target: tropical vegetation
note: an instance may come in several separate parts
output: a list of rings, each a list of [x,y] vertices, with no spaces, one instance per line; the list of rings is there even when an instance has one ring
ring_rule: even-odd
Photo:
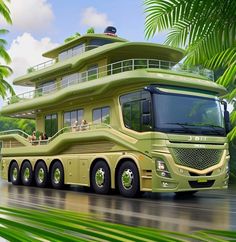
[[[80,33],[76,32],[74,35],[70,36],[64,40],[65,43],[75,39],[81,36]],[[87,29],[86,33],[89,34],[90,34],[93,33],[91,34],[95,33],[95,29],[93,27],[89,27],[91,28]]]
[[[0,63],[0,95],[2,98],[6,98],[7,94],[7,91],[9,91],[13,96],[15,93],[13,89],[6,79],[12,72],[11,68],[4,64]],[[0,15],[5,19],[7,23],[11,24],[12,22],[10,15],[10,11],[5,2],[9,2],[10,0],[1,0],[0,3]],[[7,43],[5,39],[1,38],[0,39],[0,56],[3,61],[7,64],[11,63],[11,59],[6,50],[6,45]],[[4,29],[0,29],[0,35],[8,33],[8,30]]]
[[[156,33],[166,30],[168,31],[167,37],[165,43],[175,47],[181,47],[186,49],[186,56],[184,62],[185,64],[196,65],[215,70],[218,76],[217,82],[227,88],[230,93],[225,97],[230,103],[234,103],[236,99],[236,1],[234,0],[184,0],[144,0],[146,16],[145,29],[146,38],[154,37]],[[234,127],[229,136],[231,140],[236,138],[236,112],[234,108],[234,112],[231,115],[231,120]]]
[[[175,242],[190,241],[208,242],[211,241],[233,241],[236,237],[236,231],[227,231],[207,230],[197,231],[191,234],[187,234],[175,232],[159,230],[153,228],[130,226],[118,224],[102,221],[102,217],[89,214],[85,214],[42,207],[38,207],[38,210],[33,209],[0,207],[0,221],[1,227],[0,232],[0,236],[1,237],[9,241],[68,241],[138,241],[158,241],[162,242],[171,241]]]
[[[32,133],[35,129],[35,122],[34,120],[24,119],[20,119],[5,117],[0,116],[0,132],[3,131],[7,130],[18,129],[22,130],[28,134],[32,134]]]

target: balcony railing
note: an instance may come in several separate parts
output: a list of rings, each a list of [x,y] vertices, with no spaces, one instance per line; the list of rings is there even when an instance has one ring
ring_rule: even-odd
[[[87,131],[102,129],[112,129],[112,127],[110,125],[103,123],[99,124],[87,124],[85,127],[84,124],[82,128],[81,129],[80,125],[75,128],[74,126],[65,127],[59,130],[57,133],[45,140],[41,140],[39,139],[35,140],[31,140],[31,136],[24,132],[24,131],[16,129],[14,130],[9,130],[0,132],[0,136],[9,135],[15,135],[17,134],[21,136],[27,141],[33,145],[47,145],[61,135],[65,133],[79,133]],[[2,147],[12,148],[12,141],[10,140],[2,141]],[[1,149],[1,145],[0,147]]]
[[[27,69],[28,74],[29,73],[43,69],[52,65],[57,61],[55,59],[51,59],[51,60],[44,62],[34,66]]]
[[[63,61],[75,56],[79,55],[85,52],[93,49],[99,47],[98,45],[88,45],[83,48],[77,49],[70,51],[70,54],[66,54],[63,59],[62,59],[58,61]],[[57,62],[56,59],[52,59],[48,61],[47,61],[31,67],[27,69],[28,74],[29,73],[37,71],[48,67],[56,63]]]
[[[123,72],[130,71],[138,69],[143,69],[150,68],[170,70],[180,72],[185,72],[192,73],[204,76],[209,79],[214,80],[214,75],[213,71],[205,69],[198,67],[191,67],[173,62],[161,60],[153,59],[127,59],[104,66],[83,72],[74,73],[74,75],[69,75],[68,78],[63,77],[61,82],[47,86],[47,89],[41,87],[34,90],[17,95],[13,96],[9,98],[5,101],[5,105],[8,105],[14,103],[22,102],[26,100],[33,99],[38,97],[45,96],[58,91],[65,88],[84,82],[100,78],[109,75],[117,74]]]

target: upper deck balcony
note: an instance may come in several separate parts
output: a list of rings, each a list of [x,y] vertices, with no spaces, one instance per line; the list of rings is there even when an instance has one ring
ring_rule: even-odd
[[[155,69],[161,71],[169,71],[179,73],[183,75],[187,73],[191,73],[198,76],[200,78],[211,80],[214,80],[214,75],[213,71],[205,69],[198,67],[192,67],[170,61],[154,59],[127,59],[116,62],[87,71],[83,72],[77,72],[70,75],[64,76],[60,82],[47,86],[47,89],[41,87],[34,90],[10,97],[6,99],[5,105],[9,105],[15,103],[24,102],[31,99],[38,98],[44,96],[49,95],[65,88],[85,82],[100,78],[107,76],[116,74],[124,72],[133,71],[139,69]]]
[[[38,64],[27,69],[28,73],[30,73],[44,69],[50,66],[51,66],[59,61],[63,61],[72,57],[80,55],[85,52],[91,50],[100,46],[101,45],[86,45],[88,46],[82,45],[80,45],[76,47],[78,48],[73,48],[63,52],[60,54],[59,55],[56,59],[52,59],[48,61]]]

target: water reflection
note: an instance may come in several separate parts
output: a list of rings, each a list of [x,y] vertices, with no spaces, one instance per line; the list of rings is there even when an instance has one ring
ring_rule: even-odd
[[[0,182],[0,205],[21,206],[37,208],[39,205],[44,206],[92,214],[105,220],[135,226],[146,226],[166,230],[185,232],[189,232],[198,229],[222,229],[227,230],[236,228],[235,212],[232,212],[232,207],[230,206],[236,197],[225,194],[227,191],[221,193],[221,195],[216,192],[200,193],[195,197],[187,199],[181,199],[177,198],[172,194],[145,194],[143,198],[129,199],[116,195],[104,196],[91,193],[82,188],[68,188],[65,190],[42,189],[33,187],[15,186],[5,182]]]

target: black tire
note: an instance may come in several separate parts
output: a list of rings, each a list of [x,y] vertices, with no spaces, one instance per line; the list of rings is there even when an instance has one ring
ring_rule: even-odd
[[[32,164],[31,166],[30,162],[26,161],[27,162],[24,162],[21,168],[21,180],[23,185],[28,186],[32,185],[33,181],[33,175]]]
[[[37,186],[42,188],[47,187],[48,183],[48,173],[46,164],[42,161],[41,161],[39,162],[38,162],[35,168],[35,181]]]
[[[98,161],[95,165],[92,170],[91,178],[91,182],[93,190],[97,193],[102,194],[108,194],[110,190],[111,179],[110,178],[110,171],[108,165],[103,161]]]
[[[118,187],[120,194],[126,197],[135,197],[139,195],[140,193],[139,174],[137,167],[134,163],[130,161],[125,161],[120,167],[118,171],[117,179],[118,183]]]
[[[62,162],[56,161],[53,165],[51,171],[50,177],[51,179],[51,183],[53,187],[53,188],[58,189],[60,189],[64,187],[64,169],[61,163]]]
[[[13,162],[10,167],[10,181],[11,181],[13,185],[20,185],[21,183],[20,172],[19,167],[17,163],[18,162]]]

